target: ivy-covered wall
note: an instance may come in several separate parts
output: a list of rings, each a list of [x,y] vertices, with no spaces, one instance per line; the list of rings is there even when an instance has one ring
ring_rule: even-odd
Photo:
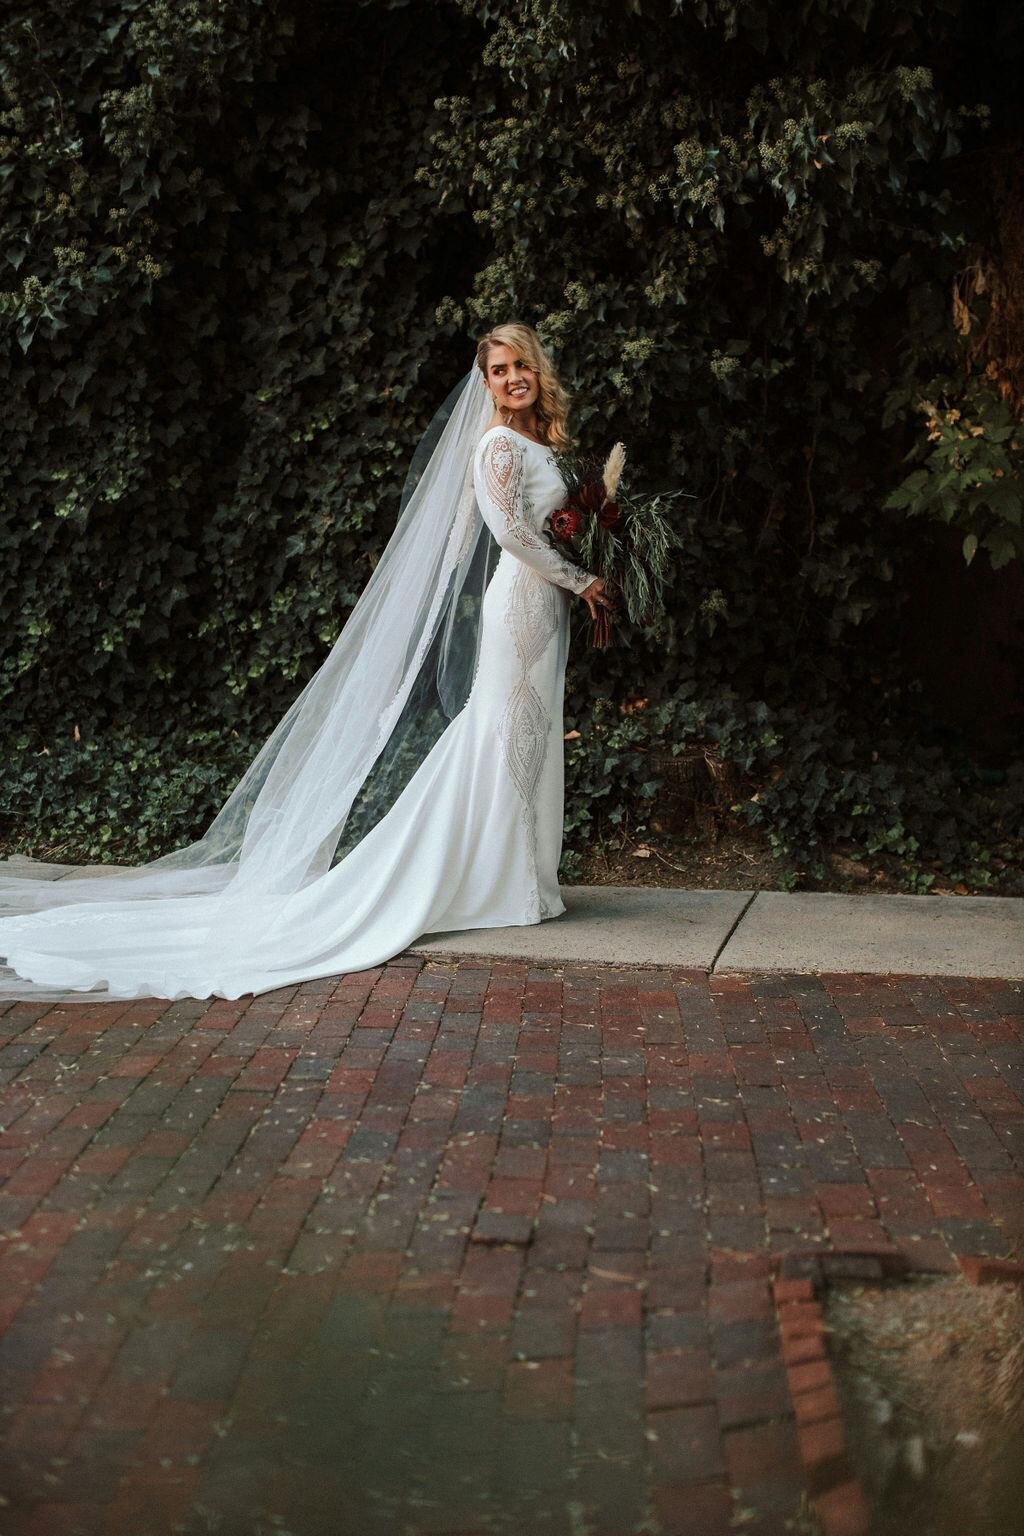
[[[602,657],[577,647],[570,681],[566,877],[584,841],[611,821],[640,816],[657,789],[647,752],[703,739],[745,775],[735,815],[764,825],[789,884],[834,842],[902,858],[911,888],[927,888],[926,856],[983,885],[1022,830],[1020,765],[978,775],[965,744],[937,739],[913,672],[894,643],[909,580],[947,521],[975,560],[1001,568],[1021,556],[1021,433],[1011,403],[985,381],[963,381],[950,285],[988,229],[984,190],[955,173],[967,151],[983,159],[1001,113],[948,63],[969,31],[959,0],[809,0],[800,19],[768,0],[383,0],[339,6],[319,0],[13,0],[0,53],[0,296],[5,446],[0,465],[3,765],[0,811],[15,842],[142,859],[194,836],[337,635],[391,529],[410,449],[490,323],[522,317],[542,330],[575,401],[571,426],[595,452],[624,438],[637,476],[690,489],[669,626]]]

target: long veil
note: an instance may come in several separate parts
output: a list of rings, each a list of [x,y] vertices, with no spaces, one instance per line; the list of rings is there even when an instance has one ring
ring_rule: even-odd
[[[473,484],[473,454],[494,408],[482,374],[475,364],[447,397],[413,453],[393,533],[331,651],[268,738],[199,840],[137,868],[70,878],[71,866],[49,867],[55,877],[0,875],[0,957],[20,969],[0,971],[0,999],[102,1001],[105,995],[170,995],[166,992],[115,993],[104,981],[80,981],[70,964],[59,984],[30,979],[33,938],[45,930],[48,947],[88,911],[124,925],[129,948],[133,910],[172,917],[174,930],[209,955],[213,939],[222,971],[231,973],[231,933],[244,934],[248,953],[262,930],[271,933],[278,903],[321,879],[384,815],[445,727],[466,703],[479,653],[482,599],[499,550],[479,511]],[[181,954],[180,975],[186,979],[173,995],[188,996],[198,973],[192,956]],[[172,956],[165,984],[176,985]]]

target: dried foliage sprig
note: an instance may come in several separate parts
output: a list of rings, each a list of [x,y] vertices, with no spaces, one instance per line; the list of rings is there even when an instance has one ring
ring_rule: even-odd
[[[625,463],[626,452],[625,445],[620,442],[614,445],[607,459],[602,476],[606,499],[609,503],[614,501]]]

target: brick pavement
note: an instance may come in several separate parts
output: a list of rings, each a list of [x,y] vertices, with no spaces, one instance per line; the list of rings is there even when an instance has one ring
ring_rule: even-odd
[[[6,1536],[393,1536],[505,1532],[575,1536],[714,1536],[806,1530],[795,1427],[769,1282],[774,1265],[828,1250],[905,1254],[915,1266],[950,1270],[959,1255],[1017,1255],[1024,1240],[1024,1134],[1019,1067],[1024,985],[995,981],[808,974],[749,976],[503,962],[425,962],[405,955],[384,968],[240,1001],[7,1007],[0,1017],[0,1227],[1,1532]]]

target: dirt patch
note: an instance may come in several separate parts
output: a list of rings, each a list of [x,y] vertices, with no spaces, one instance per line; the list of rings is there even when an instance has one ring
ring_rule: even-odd
[[[1018,1285],[997,1284],[975,1287],[958,1275],[876,1287],[835,1286],[825,1299],[825,1317],[852,1458],[871,1506],[875,1536],[1024,1536],[1024,1293]]]
[[[667,888],[777,890],[783,862],[775,859],[765,839],[750,831],[721,830],[716,834],[704,830],[690,834],[652,827],[641,834],[623,834],[592,846],[583,856],[582,871],[572,884],[646,886]],[[823,872],[816,874],[810,869],[799,869],[792,890],[812,892],[908,894],[905,875],[897,860],[867,863],[838,848],[822,855]],[[934,861],[923,868],[935,877],[927,895],[1007,894],[1024,893],[1024,873],[1005,865],[993,884],[950,883]]]

